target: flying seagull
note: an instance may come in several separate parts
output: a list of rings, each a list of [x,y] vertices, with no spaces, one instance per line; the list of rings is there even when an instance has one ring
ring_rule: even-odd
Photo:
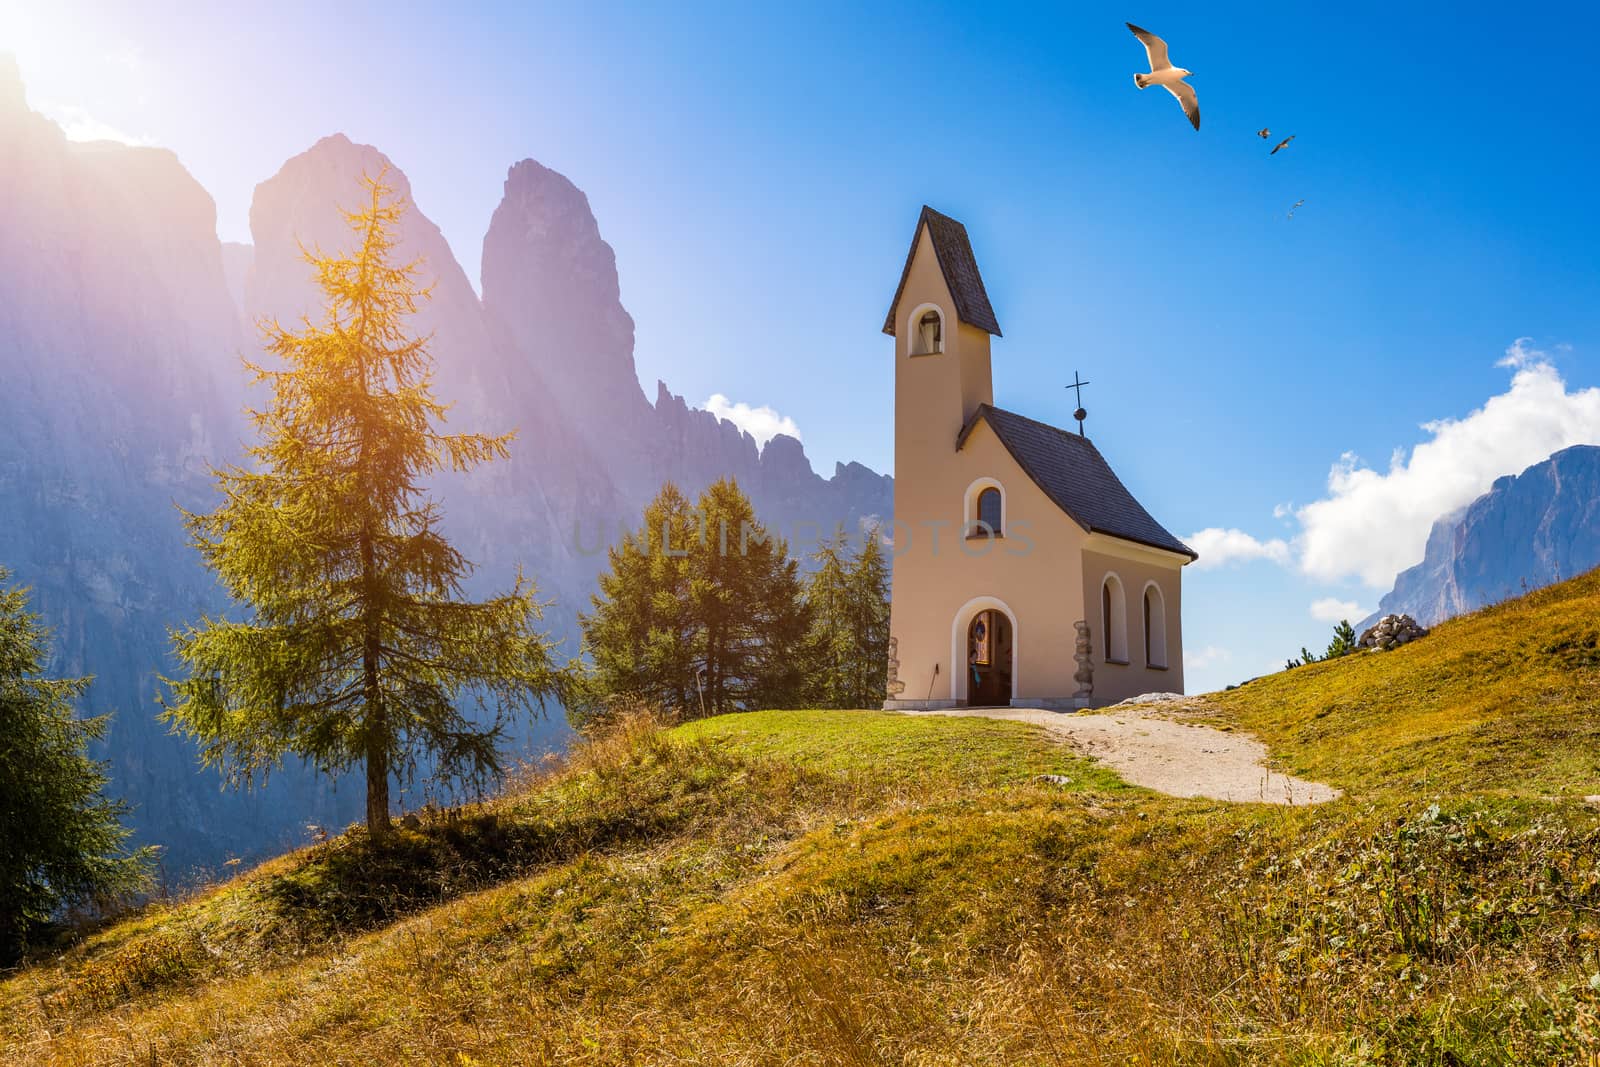
[[[1278,143],[1271,151],[1269,155],[1275,154],[1286,147],[1294,139],[1296,135],[1290,135]]]
[[[1197,132],[1200,128],[1200,111],[1195,90],[1182,79],[1192,75],[1192,71],[1179,67],[1173,67],[1168,58],[1168,47],[1165,41],[1151,33],[1130,23],[1126,23],[1131,32],[1144,44],[1151,70],[1149,74],[1135,73],[1135,84],[1141,90],[1151,85],[1163,86],[1176,97]]]
[[[1266,139],[1270,137],[1270,128],[1263,128],[1257,132],[1257,136],[1263,139]]]
[[[1303,198],[1291,206],[1285,218],[1292,219],[1296,210],[1306,202]]]

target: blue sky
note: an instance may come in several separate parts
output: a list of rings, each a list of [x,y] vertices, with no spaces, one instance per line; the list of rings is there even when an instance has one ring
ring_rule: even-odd
[[[891,342],[878,331],[923,202],[966,222],[1005,336],[993,349],[997,403],[1063,425],[1074,405],[1061,384],[1083,372],[1091,435],[1154,514],[1182,537],[1207,528],[1235,531],[1185,580],[1191,690],[1252,676],[1329,631],[1310,606],[1329,599],[1371,609],[1396,568],[1418,556],[1428,517],[1549,445],[1600,439],[1597,223],[1587,198],[1600,157],[1585,48],[1600,35],[1596,8],[1286,7],[668,4],[539,6],[439,5],[7,5],[0,0],[0,48],[15,50],[33,103],[68,124],[172,147],[217,200],[221,236],[244,241],[252,186],[319,137],[339,130],[389,153],[474,280],[483,234],[509,164],[531,155],[583,187],[618,258],[625,303],[638,324],[637,364],[650,396],[657,377],[698,404],[716,393],[790,417],[823,474],[840,458],[891,466]],[[1144,58],[1124,19],[1167,37],[1176,63],[1192,68],[1205,122],[1197,135],[1167,93],[1132,86]],[[1255,129],[1298,138],[1271,159]],[[1331,489],[1330,469],[1356,471]]]

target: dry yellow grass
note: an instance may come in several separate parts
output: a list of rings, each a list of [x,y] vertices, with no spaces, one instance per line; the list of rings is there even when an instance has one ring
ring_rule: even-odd
[[[130,918],[0,983],[0,1038],[6,1063],[905,1064],[1571,1064],[1600,1060],[1600,814],[1574,797],[1595,787],[1597,663],[1586,662],[1585,619],[1600,618],[1600,583],[1591,577],[1449,626],[1400,652],[1306,667],[1221,696],[1215,717],[1260,733],[1288,768],[1347,788],[1345,799],[1305,810],[1176,800],[1128,788],[1023,724],[846,712],[773,712],[731,717],[664,731],[633,722],[507,798],[433,822],[379,854],[357,833],[273,862],[195,900]]]

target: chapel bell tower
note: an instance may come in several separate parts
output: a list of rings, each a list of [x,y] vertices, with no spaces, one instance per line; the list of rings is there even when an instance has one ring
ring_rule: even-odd
[[[1182,691],[1181,570],[1196,554],[1157,522],[1123,484],[1082,428],[1073,432],[993,406],[990,344],[1001,333],[964,226],[924,206],[883,330],[895,338],[895,431],[892,584],[885,709],[934,710],[959,706],[1043,708],[1065,712],[1120,701],[1142,693]]]
[[[989,337],[1001,335],[965,229],[961,223],[924,205],[902,275],[882,331],[895,337],[895,435],[896,517],[912,519],[920,515],[919,490],[932,488],[936,468],[947,466],[956,437],[981,404],[993,403]]]

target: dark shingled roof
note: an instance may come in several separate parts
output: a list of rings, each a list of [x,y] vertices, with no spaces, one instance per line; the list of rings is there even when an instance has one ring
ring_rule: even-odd
[[[896,312],[915,256],[923,225],[927,224],[938,262],[955,304],[955,314],[960,321],[999,337],[1001,333],[983,283],[966,230],[961,223],[924,205],[902,274],[882,332],[892,336],[896,333]]]
[[[1131,494],[1088,438],[982,403],[962,429],[955,445],[959,451],[980,419],[986,421],[1028,476],[1064,511],[1089,533],[1098,532],[1196,558],[1197,554],[1158,523]]]

